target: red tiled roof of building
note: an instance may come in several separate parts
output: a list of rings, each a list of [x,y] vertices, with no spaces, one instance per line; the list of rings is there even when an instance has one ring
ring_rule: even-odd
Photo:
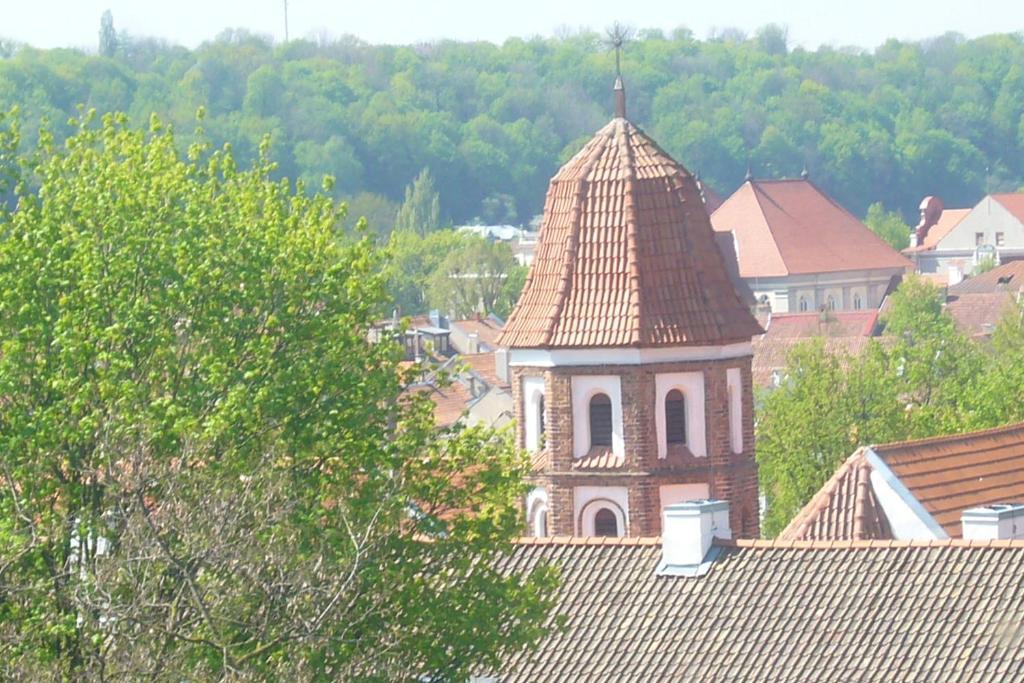
[[[968,508],[1000,503],[1024,501],[1024,423],[987,430],[869,447],[886,465],[906,488],[952,539],[961,537],[961,514]],[[888,520],[873,491],[868,478],[872,467],[867,458],[867,447],[854,453],[780,534],[780,538],[790,540],[887,539],[893,535]]]
[[[966,335],[975,338],[984,338],[991,335],[999,321],[1014,307],[1015,295],[1008,292],[996,292],[992,293],[967,293],[947,298],[946,309],[953,318],[959,330]]]
[[[659,538],[564,538],[523,540],[497,561],[502,572],[523,576],[542,566],[556,566],[560,576],[556,606],[548,618],[542,639],[533,647],[508,654],[492,674],[504,683],[544,681],[948,681],[1020,680],[1024,675],[1019,624],[1021,568],[1024,564],[1024,542],[774,541],[715,541],[720,551],[703,577],[658,576],[662,550]]]
[[[878,310],[813,313],[772,314],[766,324],[766,333],[753,341],[752,379],[755,386],[765,387],[771,385],[774,373],[786,368],[788,356],[793,347],[810,339],[823,338],[826,351],[841,357],[857,357],[868,345],[878,320]]]
[[[808,180],[748,180],[712,215],[714,230],[735,233],[738,246],[740,273],[743,277],[781,277],[789,275],[887,268],[913,269],[913,264],[873,233],[861,222]]]
[[[513,348],[643,347],[722,344],[748,340],[761,329],[737,296],[714,241],[713,233],[693,177],[625,118],[615,118],[553,177],[548,191],[536,255],[521,296],[498,343]]]
[[[459,327],[467,336],[471,333],[476,333],[478,337],[479,341],[493,348],[498,346],[497,341],[501,334],[503,329],[501,325],[494,320],[488,317],[483,317],[476,319],[470,319],[454,321],[450,323],[451,328]]]
[[[1013,215],[1019,220],[1024,222],[1024,193],[1001,193],[997,194],[993,194],[992,198],[1001,204]]]
[[[997,503],[1024,501],[1024,423],[975,432],[881,445],[872,448],[914,496],[952,538],[961,534],[961,515],[964,509]]]
[[[878,501],[870,484],[871,467],[866,460],[863,450],[857,450],[836,472],[822,488],[781,533],[779,538],[785,540],[829,540],[844,539],[855,540],[891,538],[891,530],[887,518]]]
[[[473,398],[467,387],[457,381],[453,381],[444,387],[432,383],[409,388],[413,392],[422,392],[426,393],[435,406],[434,411],[435,420],[438,426],[445,427],[453,425],[466,413]]]
[[[492,387],[510,387],[508,380],[502,380],[497,374],[496,355],[493,351],[489,353],[465,354],[459,356],[459,360],[464,363],[471,370]]]
[[[1010,261],[981,274],[964,279],[959,283],[949,287],[948,294],[952,296],[965,294],[1005,292],[1011,292],[1016,293],[1024,289],[1024,261]]]

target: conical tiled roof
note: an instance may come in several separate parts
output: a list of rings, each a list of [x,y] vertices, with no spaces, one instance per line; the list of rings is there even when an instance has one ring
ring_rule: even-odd
[[[657,347],[689,345],[716,345],[749,340],[762,331],[733,288],[693,177],[625,118],[615,118],[557,173],[550,182],[535,260],[520,298],[499,343],[512,348]]]

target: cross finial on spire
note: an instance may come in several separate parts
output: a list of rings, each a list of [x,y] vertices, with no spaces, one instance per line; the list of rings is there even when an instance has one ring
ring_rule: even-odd
[[[808,180],[809,178],[809,171],[807,167],[807,164],[805,163],[801,172],[800,177],[800,178],[804,180]]]
[[[625,93],[621,75],[621,52],[623,45],[628,39],[631,33],[631,30],[616,22],[607,32],[610,45],[615,49],[615,61],[616,75],[614,87],[615,103],[615,116],[618,118],[625,118],[626,114],[625,101]]]

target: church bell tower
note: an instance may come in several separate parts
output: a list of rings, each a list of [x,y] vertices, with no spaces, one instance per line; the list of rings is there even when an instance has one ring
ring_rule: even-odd
[[[759,534],[757,472],[754,457],[751,338],[763,331],[733,288],[693,176],[626,118],[624,89],[616,79],[616,115],[550,181],[535,259],[519,300],[499,342],[508,348],[519,444],[533,454],[532,490],[526,501],[527,529],[534,535],[652,536],[660,534],[661,510],[672,503],[712,497],[730,501],[731,526],[737,536],[752,537]]]

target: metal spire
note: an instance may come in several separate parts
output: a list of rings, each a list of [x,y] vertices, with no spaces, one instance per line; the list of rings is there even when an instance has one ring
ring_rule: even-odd
[[[616,77],[613,92],[614,90],[615,113],[616,118],[626,118],[626,111],[625,92],[621,75],[621,53],[623,45],[629,38],[631,31],[617,22],[607,31],[609,42],[615,51],[615,59]]]

